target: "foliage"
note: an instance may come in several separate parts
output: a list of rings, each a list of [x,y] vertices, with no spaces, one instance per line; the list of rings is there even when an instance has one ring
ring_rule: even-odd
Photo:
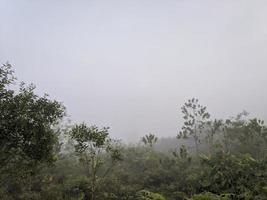
[[[191,199],[194,200],[229,200],[229,199],[228,197],[224,197],[214,194],[207,192],[208,193],[203,193],[194,195]]]
[[[202,157],[203,165],[207,167],[204,172],[201,181],[201,183],[204,189],[216,193],[225,193],[238,194],[239,198],[240,197],[249,195],[254,196],[261,192],[256,188],[259,188],[261,184],[265,184],[267,179],[266,172],[267,168],[262,166],[261,161],[255,160],[249,155],[244,155],[238,156],[227,154],[220,152],[210,157],[204,156]]]
[[[61,103],[49,99],[47,95],[41,97],[36,94],[34,85],[21,84],[17,90],[11,65],[5,64],[0,69],[0,199],[7,200],[48,200],[52,199],[61,200],[177,200],[267,200],[267,128],[263,121],[257,118],[250,119],[247,112],[243,112],[234,117],[225,120],[221,119],[209,119],[210,116],[205,106],[201,106],[195,98],[188,100],[182,108],[184,116],[184,124],[178,138],[184,140],[175,140],[175,138],[159,139],[153,134],[146,135],[141,139],[145,145],[126,145],[110,138],[108,128],[99,128],[95,126],[89,126],[84,123],[73,125],[69,127],[58,128],[60,122],[64,115],[65,108]],[[197,151],[196,155],[191,151],[191,147]],[[69,141],[64,137],[69,135]]]
[[[178,139],[183,138],[187,138],[188,136],[192,136],[194,140],[196,153],[198,156],[199,152],[199,147],[200,139],[199,134],[201,134],[204,127],[206,123],[207,119],[209,119],[210,115],[207,111],[206,107],[199,104],[198,99],[194,98],[190,99],[183,105],[181,109],[184,116],[183,117],[185,121],[181,131],[179,133],[177,137]]]
[[[73,139],[75,143],[74,145],[75,149],[79,156],[80,160],[85,166],[88,172],[88,177],[91,183],[90,186],[91,200],[95,200],[95,193],[100,182],[99,178],[98,173],[103,164],[103,159],[104,153],[109,154],[111,158],[111,168],[115,163],[115,162],[121,159],[120,151],[112,147],[111,140],[108,136],[108,128],[99,129],[95,126],[88,127],[85,123],[79,125],[75,125],[71,130],[69,134],[72,140]],[[108,172],[110,168],[101,176],[105,177]]]
[[[149,145],[151,148],[158,140],[158,138],[153,134],[147,134],[149,135],[144,135],[146,136],[142,137],[141,141],[146,145]]]
[[[23,83],[19,85],[19,90],[11,89],[10,85],[13,84],[15,85],[13,72],[10,64],[5,64],[0,69],[0,164],[0,181],[3,182],[5,190],[11,191],[16,184],[19,189],[18,183],[20,180],[23,185],[23,180],[27,180],[26,183],[30,184],[29,177],[37,173],[39,166],[43,163],[52,163],[56,160],[55,153],[55,148],[58,143],[58,133],[55,127],[60,121],[64,115],[64,108],[61,103],[49,99],[48,94],[40,98],[34,91],[35,87],[32,85],[27,86]]]
[[[146,190],[142,190],[138,192],[137,192],[136,196],[136,200],[165,200],[165,198],[161,195],[157,193],[154,193]]]

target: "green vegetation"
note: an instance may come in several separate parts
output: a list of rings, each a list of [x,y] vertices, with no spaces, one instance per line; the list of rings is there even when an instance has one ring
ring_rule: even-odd
[[[83,123],[64,126],[65,107],[60,103],[50,99],[48,95],[38,96],[33,85],[28,86],[21,84],[16,90],[15,78],[10,65],[6,64],[0,67],[0,199],[6,200],[125,200],[267,200],[267,128],[262,120],[250,117],[245,111],[235,117],[225,120],[211,118],[206,107],[201,105],[197,98],[189,99],[181,109],[184,116],[184,125],[177,138],[159,139],[153,134],[145,135],[139,144],[129,146],[110,138],[108,128],[100,128]],[[172,149],[174,140],[176,145]],[[163,143],[164,148],[160,148]]]
[[[145,190],[140,190],[142,191],[137,192],[136,199],[139,200],[165,200],[165,198],[161,195],[157,193],[150,192]]]
[[[142,139],[142,141],[145,145],[149,145],[151,148],[158,140],[158,139],[154,134],[150,134],[148,135],[144,135],[146,136],[142,137],[141,141]]]

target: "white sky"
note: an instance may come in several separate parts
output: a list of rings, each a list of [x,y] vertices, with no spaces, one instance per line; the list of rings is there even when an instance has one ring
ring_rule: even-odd
[[[176,136],[182,123],[180,108],[187,98],[197,97],[203,105],[207,105],[212,117],[223,118],[234,115],[244,110],[267,121],[267,0],[261,0],[121,0],[83,0],[0,0],[0,63],[8,61],[13,65],[19,79],[29,83],[35,83],[40,94],[45,92],[64,103],[72,120],[77,122],[82,121],[101,126],[110,126],[112,136],[126,140],[135,140],[150,132],[160,136]]]

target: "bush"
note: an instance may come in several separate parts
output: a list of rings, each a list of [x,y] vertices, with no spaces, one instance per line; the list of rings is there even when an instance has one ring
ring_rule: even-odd
[[[136,196],[136,200],[165,200],[165,198],[161,195],[157,193],[154,193],[146,190],[142,190],[138,192],[137,192]]]
[[[206,192],[208,193],[203,193],[195,195],[190,199],[192,200],[231,200],[227,197],[223,197],[212,193]]]

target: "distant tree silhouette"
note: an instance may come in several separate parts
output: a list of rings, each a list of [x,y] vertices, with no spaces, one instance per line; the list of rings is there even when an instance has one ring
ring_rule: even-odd
[[[151,148],[158,140],[158,138],[153,134],[150,134],[146,135],[141,139],[142,141],[145,145],[149,145]]]

